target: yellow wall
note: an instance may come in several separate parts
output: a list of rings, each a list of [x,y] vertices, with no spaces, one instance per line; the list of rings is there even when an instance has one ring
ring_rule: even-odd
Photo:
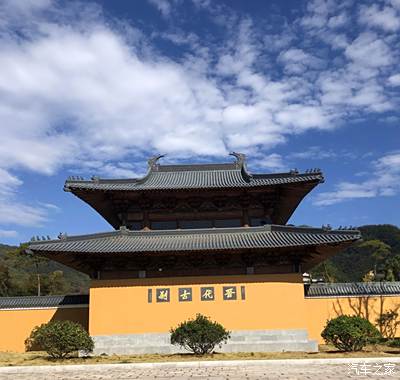
[[[400,313],[400,296],[380,296],[376,297],[348,297],[326,298],[309,298],[305,300],[307,315],[306,313],[307,326],[310,338],[315,339],[322,343],[324,343],[320,335],[328,319],[334,318],[340,315],[357,315],[369,319],[372,323],[376,325],[376,320],[381,314],[390,310],[394,310]],[[400,336],[400,330],[396,332],[396,336]]]
[[[250,275],[234,276],[149,279],[119,280],[97,280],[92,282],[90,292],[90,307],[89,330],[91,335],[123,334],[153,332],[167,332],[185,319],[194,317],[198,313],[202,313],[221,323],[228,329],[232,330],[304,328],[305,324],[304,293],[301,276],[297,274],[280,274],[276,275]],[[155,303],[155,289],[164,287],[171,288],[171,298],[169,303]],[[238,300],[222,300],[222,286],[236,285],[239,295]],[[215,301],[200,301],[200,290],[201,286],[214,286],[216,295]],[[193,287],[193,300],[189,302],[178,302],[178,287]],[[240,300],[240,286],[245,286],[246,294],[245,300]],[[153,303],[148,303],[148,288],[153,289]]]
[[[70,320],[78,322],[87,328],[88,324],[88,306],[84,307],[62,308],[25,309],[0,310],[0,351],[12,351],[21,352],[25,351],[24,341],[30,334],[33,328],[41,324],[49,322],[51,320]]]
[[[230,330],[285,329],[307,329],[310,338],[322,343],[321,332],[327,320],[343,314],[364,316],[374,323],[382,312],[393,310],[400,311],[400,296],[386,297],[304,298],[302,279],[298,274],[256,275],[209,277],[195,277],[159,279],[109,280],[93,280],[90,292],[90,307],[0,310],[0,351],[24,351],[24,342],[34,327],[52,320],[73,320],[88,328],[91,335],[126,334],[153,332],[166,332],[184,320],[193,317],[199,312],[221,323]],[[171,292],[170,303],[155,303],[156,288],[169,288]],[[238,293],[237,300],[222,300],[222,286],[236,285]],[[213,286],[215,290],[215,301],[200,301],[200,288],[204,286]],[[179,287],[191,287],[193,291],[192,302],[178,302],[178,291]],[[148,304],[148,288],[153,290],[153,302]],[[240,286],[245,286],[245,300],[240,298]]]
[[[199,312],[221,323],[229,330],[289,329],[303,328],[308,330],[309,337],[323,343],[320,335],[328,319],[344,314],[351,315],[359,315],[367,318],[375,325],[376,318],[383,312],[391,310],[400,310],[400,296],[392,297],[305,298],[302,278],[297,274],[254,275],[206,277],[117,280],[97,280],[92,282],[90,293],[90,308],[89,329],[90,335],[127,334],[154,332],[167,332],[185,319],[194,317]],[[227,301],[222,299],[222,286],[235,285],[239,293],[241,285],[246,287],[246,300]],[[156,288],[169,288],[171,292],[170,303],[155,303],[155,292]],[[215,301],[200,301],[200,290],[201,286],[214,286],[216,293]],[[178,302],[178,287],[192,287],[194,299],[190,302]],[[147,294],[149,288],[153,290],[153,303],[148,303]]]

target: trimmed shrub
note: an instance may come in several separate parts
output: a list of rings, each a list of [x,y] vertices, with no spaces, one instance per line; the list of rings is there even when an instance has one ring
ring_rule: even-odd
[[[221,324],[212,321],[207,317],[198,313],[195,319],[190,319],[182,323],[176,328],[171,330],[171,344],[178,345],[197,355],[204,355],[212,352],[217,344],[220,348],[224,342],[225,344],[230,337],[230,332],[225,329]]]
[[[394,338],[389,340],[385,343],[390,347],[397,348],[400,348],[400,338]]]
[[[329,320],[321,334],[326,343],[329,343],[333,345],[338,349],[342,351],[359,351],[369,343],[374,343],[382,336],[374,325],[366,319],[358,316],[353,316],[343,315],[336,318]]]
[[[88,333],[80,324],[70,321],[52,321],[45,324],[35,327],[25,342],[27,350],[30,350],[36,348],[46,351],[52,358],[61,359],[65,358],[75,352],[82,351],[87,354],[93,351],[94,343]]]

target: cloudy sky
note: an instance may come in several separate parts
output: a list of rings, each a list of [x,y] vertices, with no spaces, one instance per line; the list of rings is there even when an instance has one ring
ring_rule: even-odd
[[[277,172],[292,169],[322,168],[327,181],[307,197],[289,222],[297,224],[359,225],[377,223],[400,224],[400,0],[374,1],[244,1],[174,0],[112,1],[0,0],[0,242],[17,244],[35,235],[56,236],[61,230],[73,234],[109,230],[110,226],[84,203],[61,189],[68,175],[112,177],[136,177],[146,173],[146,158],[157,153],[168,154],[164,162],[224,162],[232,160],[227,154],[232,150],[247,153],[251,172]]]

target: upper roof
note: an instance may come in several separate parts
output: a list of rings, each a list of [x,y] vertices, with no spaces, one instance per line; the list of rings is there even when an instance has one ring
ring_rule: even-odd
[[[286,173],[272,174],[250,174],[246,168],[244,154],[232,153],[237,159],[235,163],[213,164],[167,165],[161,165],[156,162],[161,156],[155,157],[149,160],[149,169],[147,174],[143,178],[127,179],[101,179],[93,176],[91,180],[85,180],[80,177],[73,177],[68,179],[65,183],[64,190],[68,191],[81,190],[126,191],[167,190],[201,189],[230,188],[254,188],[268,186],[309,182],[314,182],[317,184],[323,181],[323,175],[319,169],[300,174],[295,170]]]
[[[32,308],[62,307],[69,306],[85,306],[89,304],[89,295],[53,295],[51,296],[38,296],[16,297],[0,297],[0,309]]]
[[[30,242],[28,250],[37,253],[73,253],[88,254],[92,253],[111,254],[134,253],[138,254],[158,252],[212,251],[254,249],[272,249],[290,247],[298,247],[328,245],[336,245],[342,243],[350,243],[361,238],[360,232],[356,230],[329,230],[325,229],[272,225],[266,225],[261,227],[216,228],[212,229],[132,231],[123,228],[116,231],[104,233],[61,238],[60,240]]]
[[[400,295],[400,282],[371,282],[367,283],[363,282],[364,283],[315,283],[309,285],[305,285],[305,297],[314,297],[318,298],[331,297],[366,296],[391,295]]]

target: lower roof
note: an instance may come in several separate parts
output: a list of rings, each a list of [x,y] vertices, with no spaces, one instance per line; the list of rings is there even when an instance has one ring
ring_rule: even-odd
[[[356,230],[333,230],[275,225],[267,225],[259,227],[220,228],[189,230],[173,230],[131,231],[124,228],[116,231],[104,233],[67,237],[56,240],[31,242],[26,251],[33,253],[77,253],[88,254],[92,253],[101,254],[112,253],[116,254],[123,253],[149,253],[203,251],[240,250],[247,249],[269,249],[329,245],[336,245],[342,243],[350,243],[361,238],[360,232]]]
[[[309,285],[305,285],[305,296],[318,298],[333,297],[363,296],[395,295],[400,295],[400,282],[362,282],[360,283],[314,283]]]
[[[40,296],[7,297],[0,297],[0,309],[9,309],[32,308],[64,307],[81,306],[87,306],[89,303],[89,295],[85,294],[79,294],[75,295],[62,295]]]

